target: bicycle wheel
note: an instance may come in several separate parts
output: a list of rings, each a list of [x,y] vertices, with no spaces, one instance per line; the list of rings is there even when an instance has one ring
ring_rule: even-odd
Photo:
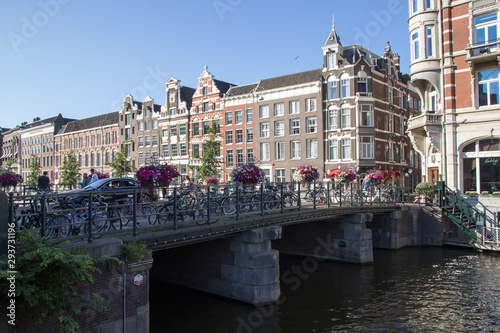
[[[289,207],[297,206],[298,204],[298,196],[294,193],[285,193],[283,196],[283,204],[284,208]]]
[[[107,231],[109,228],[108,218],[108,214],[105,208],[100,207],[93,209],[92,218],[92,227],[93,227],[92,231],[94,232]],[[107,225],[108,229],[105,229]],[[87,224],[88,226],[88,221]]]
[[[153,225],[158,222],[159,223],[157,210],[156,209],[154,205],[150,204],[139,204],[136,210],[137,227],[138,226],[140,226]]]
[[[224,215],[232,215],[236,213],[236,198],[234,197],[227,197],[223,199],[221,204],[222,208],[222,211]]]
[[[72,227],[70,218],[67,216],[62,214],[58,214],[53,216],[53,220],[56,222],[57,228],[56,230],[55,228],[55,237],[53,238],[64,238],[68,236],[71,232],[71,227]]]

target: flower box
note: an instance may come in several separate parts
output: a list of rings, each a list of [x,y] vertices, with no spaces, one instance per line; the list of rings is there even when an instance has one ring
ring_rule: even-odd
[[[257,166],[253,164],[246,164],[236,167],[230,174],[233,181],[242,184],[256,184],[264,181],[265,177],[265,174],[263,170]]]
[[[297,182],[309,183],[315,181],[319,178],[319,173],[317,169],[311,166],[299,166],[294,172],[292,176],[292,179]]]
[[[146,188],[161,187],[165,187],[170,185],[174,178],[180,176],[180,173],[172,166],[168,164],[164,164],[162,165],[153,165],[142,167],[136,171],[137,180],[140,187]]]

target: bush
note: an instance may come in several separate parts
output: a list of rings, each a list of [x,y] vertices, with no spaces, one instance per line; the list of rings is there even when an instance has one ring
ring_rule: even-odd
[[[148,248],[147,247],[144,243],[136,241],[132,241],[134,242],[129,242],[122,245],[122,254],[126,257],[128,262],[131,263],[139,262],[145,260],[147,256],[148,252]]]
[[[434,183],[428,182],[422,182],[417,185],[415,189],[417,193],[427,195],[432,195],[436,193],[437,193],[436,185]]]

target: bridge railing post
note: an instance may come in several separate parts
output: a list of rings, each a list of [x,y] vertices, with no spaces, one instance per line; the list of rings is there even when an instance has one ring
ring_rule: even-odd
[[[298,209],[300,212],[301,208],[301,185],[302,184],[298,183]],[[294,188],[294,183],[292,180],[292,184]]]
[[[280,183],[280,212],[283,213],[284,203],[284,197],[283,199],[284,194],[283,185],[285,183]]]
[[[313,180],[313,209],[316,209],[316,199],[317,195],[316,182],[317,181]]]
[[[177,227],[177,187],[174,186],[173,193],[173,226],[175,230]]]
[[[92,242],[92,237],[93,217],[93,207],[92,192],[89,192],[88,203],[88,222],[87,220],[88,226],[88,241],[89,243]]]
[[[342,183],[339,182],[338,186],[339,190],[339,202],[341,208],[342,206],[342,201],[343,197],[342,192]]]
[[[133,231],[133,236],[136,236],[137,228],[137,189],[134,189],[132,204],[132,213]]]
[[[210,186],[208,185],[206,186],[207,192],[207,224],[210,224]]]
[[[45,224],[46,216],[45,198],[45,194],[43,194],[41,195],[40,206],[40,219],[41,229],[40,234],[41,232],[41,237],[44,237],[46,234],[46,222]]]
[[[264,214],[264,203],[263,205],[264,197],[264,182],[262,182],[260,188],[260,215],[263,216]]]
[[[332,182],[327,182],[326,184],[327,200],[327,207],[330,208],[330,202],[331,204],[330,195],[330,189]]]
[[[240,203],[239,188],[239,187],[237,183],[233,186],[235,186],[236,202],[236,220],[239,220]]]

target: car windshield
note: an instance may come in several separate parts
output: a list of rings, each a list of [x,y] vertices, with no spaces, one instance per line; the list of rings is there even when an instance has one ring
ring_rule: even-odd
[[[109,179],[102,179],[97,181],[96,181],[86,186],[84,189],[97,189],[101,187],[101,186],[109,181]]]

